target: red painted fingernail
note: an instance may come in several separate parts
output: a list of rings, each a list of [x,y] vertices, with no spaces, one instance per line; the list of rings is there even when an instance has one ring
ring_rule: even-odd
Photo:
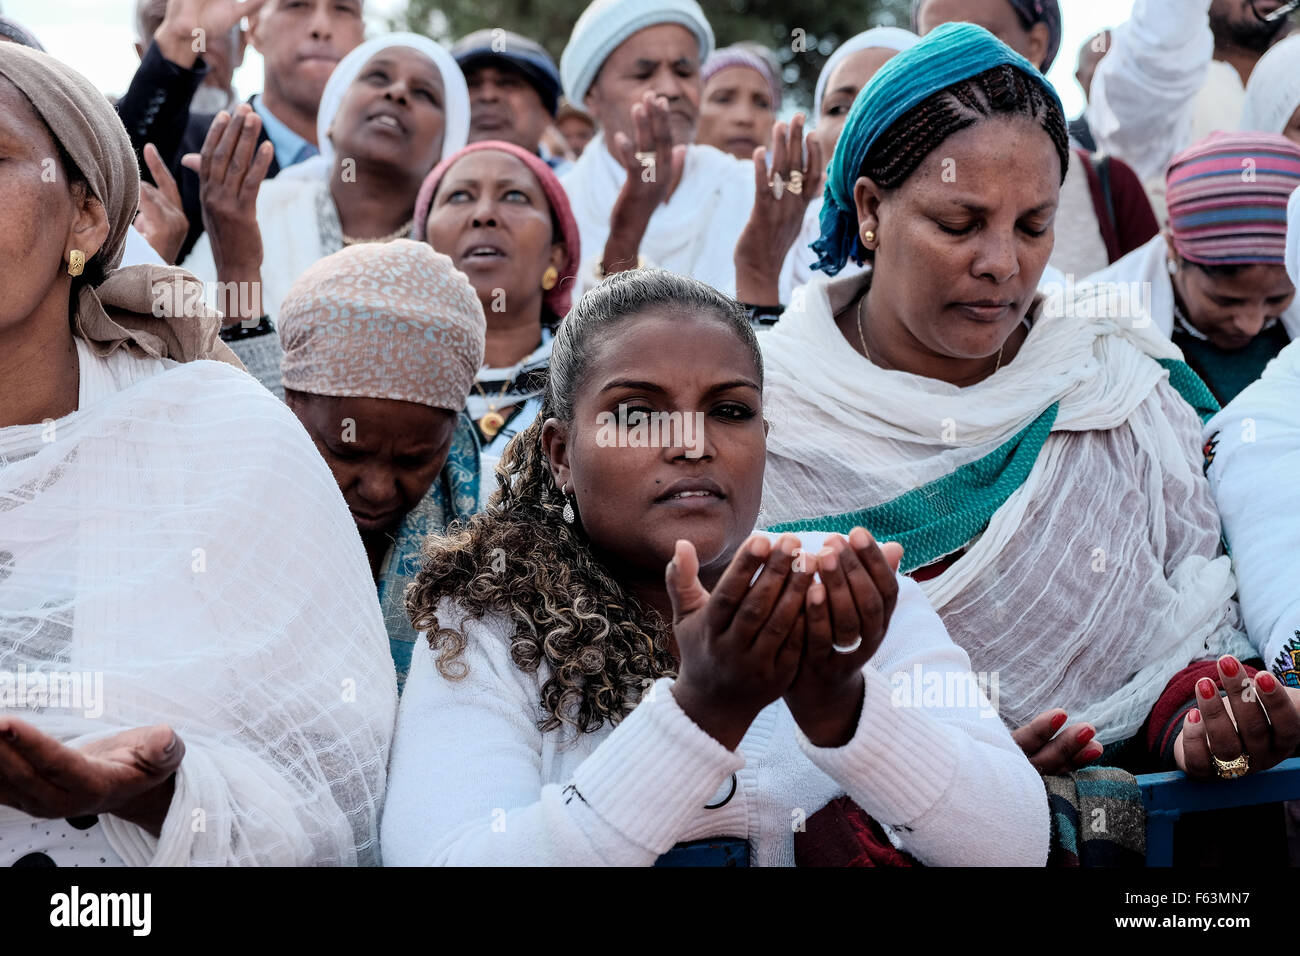
[[[1090,727],[1084,727],[1077,735],[1076,739],[1079,744],[1084,744],[1090,741],[1095,735],[1094,729]]]
[[[1216,689],[1214,683],[1207,678],[1203,678],[1197,681],[1198,694],[1203,698],[1209,700],[1216,696]]]
[[[1258,687],[1263,693],[1271,693],[1277,688],[1277,681],[1270,672],[1262,671],[1257,673],[1255,680]]]
[[[1090,747],[1085,749],[1081,755],[1081,759],[1086,760],[1093,760],[1100,756],[1102,752],[1101,748],[1094,749]]]
[[[1189,723],[1198,723],[1202,720],[1199,710],[1194,708],[1189,711],[1187,718]]]
[[[1236,676],[1240,669],[1237,661],[1231,655],[1225,655],[1219,659],[1218,663],[1224,675],[1231,678]]]
[[[1059,713],[1051,719],[1050,726],[1053,733],[1058,732],[1068,719],[1068,715],[1064,713]]]

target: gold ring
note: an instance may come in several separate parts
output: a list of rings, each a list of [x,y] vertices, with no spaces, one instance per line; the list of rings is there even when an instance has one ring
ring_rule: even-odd
[[[785,184],[779,172],[773,174],[772,178],[769,182],[769,186],[775,199],[779,201],[783,196],[785,188]]]
[[[1234,779],[1246,775],[1249,771],[1249,761],[1247,755],[1243,754],[1231,761],[1224,761],[1212,755],[1217,775],[1223,779]]]
[[[788,186],[789,191],[796,196],[801,195],[803,187],[803,176],[802,172],[798,170],[790,171]]]

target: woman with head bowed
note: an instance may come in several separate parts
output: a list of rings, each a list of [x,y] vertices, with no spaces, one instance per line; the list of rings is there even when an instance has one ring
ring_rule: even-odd
[[[232,114],[218,114],[205,142],[202,157],[190,156],[185,161],[200,174],[206,232],[183,265],[201,278],[218,284],[218,306],[225,315],[224,336],[259,380],[278,395],[281,348],[274,328],[279,309],[291,285],[311,264],[349,245],[389,242],[411,235],[415,202],[426,175],[443,158],[466,144],[469,126],[469,99],[464,77],[453,59],[441,46],[417,34],[394,33],[362,43],[341,60],[326,85],[317,118],[321,154],[263,183],[274,150],[270,144],[257,145],[260,118],[243,105]]]
[[[1275,133],[1216,133],[1174,157],[1165,178],[1169,220],[1163,233],[1089,280],[1106,293],[1145,299],[1155,326],[1172,340],[1221,405],[1227,403],[1260,375],[1267,364],[1300,332],[1300,305],[1296,304],[1295,287],[1284,266],[1287,237],[1287,200],[1300,184],[1300,146]]]
[[[802,116],[773,126],[771,164],[757,148],[746,162],[697,141],[702,97],[701,67],[713,49],[713,31],[696,0],[593,0],[576,22],[559,64],[568,100],[585,106],[601,129],[572,168],[562,176],[580,232],[584,256],[575,289],[579,293],[616,272],[651,265],[696,278],[755,306],[772,307],[787,299],[792,285],[784,260],[798,233],[808,201],[819,192],[822,161],[815,143],[803,149]]]
[[[929,864],[1043,864],[1047,855],[1049,823],[1043,786],[981,693],[924,707],[899,705],[900,681],[970,682],[969,667],[914,583],[897,577],[898,546],[876,544],[862,528],[842,535],[755,536],[765,458],[764,375],[755,334],[738,303],[699,282],[656,269],[621,273],[584,295],[557,330],[542,411],[507,447],[497,499],[459,532],[432,539],[407,605],[420,632],[399,717],[382,837],[387,864],[643,866],[685,859],[731,865],[791,865],[796,857],[796,824],[846,792],[884,824],[899,843]]]
[[[948,23],[887,63],[854,104],[830,166],[819,264],[834,276],[850,257],[871,265],[864,273],[809,284],[805,310],[788,317],[764,340],[772,421],[764,505],[770,531],[864,526],[905,546],[903,568],[917,578],[976,671],[1001,675],[1001,713],[1040,768],[1067,769],[1102,755],[1102,745],[1127,745],[1113,758],[1131,766],[1173,764],[1199,776],[1237,776],[1247,747],[1251,772],[1276,764],[1300,741],[1300,721],[1286,695],[1249,696],[1242,659],[1254,656],[1241,627],[1230,563],[1220,546],[1218,518],[1201,468],[1200,423],[1190,400],[1208,411],[1214,399],[1140,310],[1107,315],[1104,301],[1067,301],[1068,309],[1047,310],[1035,287],[1047,263],[1069,148],[1060,102],[1037,68],[978,26]],[[1285,733],[1262,749],[1236,736],[1214,686],[1226,688],[1233,712],[1255,732],[1260,705]],[[1206,729],[1222,767],[1203,760]],[[962,172],[954,184],[943,176],[949,160]]]
[[[468,391],[484,355],[484,317],[476,294],[449,259],[423,244],[404,239],[347,248],[312,265],[292,287],[281,308],[282,372],[286,401],[306,429],[334,475],[361,538],[378,591],[400,689],[405,679],[415,635],[405,614],[404,591],[418,569],[421,548],[427,535],[443,533],[451,522],[468,518],[478,508],[479,443],[463,411]]]
[[[1076,280],[1098,271],[1144,244],[1158,233],[1159,225],[1137,174],[1117,157],[1096,155],[1075,146],[1061,188],[1055,240],[1049,265]],[[1058,53],[1062,37],[1062,12],[1058,0],[913,0],[913,25],[922,37],[942,23],[967,22],[982,26],[1047,74]]]
[[[495,490],[495,467],[510,439],[530,425],[539,411],[554,331],[569,309],[580,256],[580,238],[566,194],[548,165],[539,157],[507,142],[485,141],[469,145],[441,163],[427,177],[417,200],[413,236],[446,254],[473,285],[487,320],[485,359],[476,374],[466,407],[482,445],[482,501]]]
[[[703,64],[701,74],[703,84],[697,143],[708,145],[742,160],[751,159],[756,149],[767,145],[782,99],[780,78],[768,61],[770,54],[745,44],[737,44],[713,52]]]
[[[138,201],[139,173],[128,135],[105,98],[83,77],[44,54],[0,43],[0,383],[0,826],[0,862],[24,865],[350,864],[379,862],[376,832],[396,697],[379,611],[360,545],[336,485],[297,420],[244,373],[218,336],[219,316],[199,306],[200,288],[190,275],[169,267],[118,267]]]

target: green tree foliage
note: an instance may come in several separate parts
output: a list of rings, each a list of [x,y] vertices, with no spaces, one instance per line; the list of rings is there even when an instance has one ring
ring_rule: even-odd
[[[881,25],[909,26],[910,0],[701,0],[701,4],[713,27],[719,47],[741,41],[755,41],[772,49],[783,68],[788,95],[796,107],[809,107],[817,75],[828,56],[840,42],[862,30]],[[407,10],[393,22],[394,28],[413,30],[446,42],[477,29],[501,27],[540,41],[558,61],[576,19],[587,4],[587,0],[408,0]]]

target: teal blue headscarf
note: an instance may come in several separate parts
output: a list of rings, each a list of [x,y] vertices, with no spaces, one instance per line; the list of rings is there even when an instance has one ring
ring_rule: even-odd
[[[853,192],[866,158],[873,145],[900,117],[938,92],[1000,65],[1011,65],[1039,84],[1058,109],[1064,110],[1054,89],[1034,65],[981,27],[965,23],[947,23],[930,32],[919,43],[891,58],[858,93],[842,132],[829,167],[821,216],[821,237],[811,246],[820,258],[814,267],[835,276],[852,256],[860,262],[863,257],[858,246],[858,225]]]

